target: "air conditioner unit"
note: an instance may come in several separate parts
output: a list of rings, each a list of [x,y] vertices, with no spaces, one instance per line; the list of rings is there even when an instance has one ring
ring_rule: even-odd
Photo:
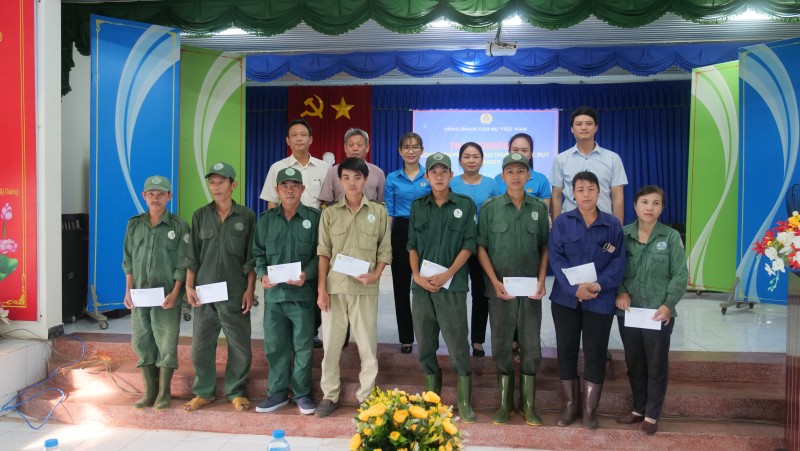
[[[517,43],[508,43],[500,41],[494,41],[492,42],[488,42],[486,48],[486,55],[491,56],[511,56],[516,54],[517,48]]]

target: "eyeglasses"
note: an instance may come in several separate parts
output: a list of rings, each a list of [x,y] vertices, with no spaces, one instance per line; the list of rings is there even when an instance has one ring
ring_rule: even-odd
[[[422,147],[418,145],[413,145],[415,146],[405,146],[401,147],[402,150],[407,153],[418,152],[422,149]]]

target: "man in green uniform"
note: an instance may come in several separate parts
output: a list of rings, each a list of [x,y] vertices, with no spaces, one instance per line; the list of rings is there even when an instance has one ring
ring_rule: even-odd
[[[369,172],[366,162],[353,156],[342,161],[337,170],[345,195],[334,204],[323,210],[320,223],[317,253],[319,257],[318,282],[318,305],[322,312],[322,325],[324,356],[322,364],[321,388],[324,396],[314,414],[319,418],[327,417],[337,408],[340,392],[340,356],[349,321],[352,334],[357,344],[360,358],[360,386],[356,394],[359,403],[363,402],[371,393],[378,372],[377,349],[377,313],[379,280],[384,267],[391,262],[392,251],[387,211],[383,204],[368,199],[363,192]],[[363,265],[367,268],[365,273],[357,274]]]
[[[304,191],[302,173],[292,167],[281,169],[277,175],[277,193],[280,201],[277,207],[264,212],[257,223],[253,247],[253,253],[256,274],[265,290],[264,317],[263,321],[265,354],[269,365],[269,383],[267,399],[257,405],[256,412],[271,412],[289,403],[288,391],[291,384],[293,399],[302,414],[314,414],[315,406],[310,394],[311,372],[314,329],[314,313],[316,298],[316,284],[318,259],[316,253],[318,228],[320,215],[319,211],[301,204],[301,197]],[[301,270],[299,278],[282,281],[271,266],[297,263]]]
[[[228,346],[228,358],[224,378],[224,394],[238,412],[250,409],[250,402],[244,395],[245,384],[252,360],[250,311],[254,302],[255,273],[253,269],[252,245],[256,219],[253,211],[233,201],[232,194],[237,185],[235,179],[236,173],[232,166],[222,161],[211,166],[206,176],[213,201],[195,211],[192,220],[191,244],[187,255],[187,276],[186,285],[188,302],[195,307],[193,327],[192,360],[196,374],[193,386],[194,398],[183,406],[188,411],[196,410],[213,401],[216,383],[216,348],[220,330],[224,331]],[[202,303],[196,288],[202,285],[224,282],[227,288],[227,300],[211,303]]]
[[[409,234],[407,247],[413,279],[412,288],[412,312],[413,324],[419,346],[419,362],[425,374],[425,389],[440,393],[442,384],[442,373],[437,361],[436,352],[439,346],[439,332],[443,336],[448,350],[452,367],[457,376],[458,410],[464,423],[475,423],[475,416],[471,406],[471,366],[469,362],[469,350],[466,299],[468,288],[468,268],[464,266],[476,249],[476,206],[470,197],[451,192],[449,185],[453,176],[450,157],[442,153],[436,153],[427,158],[425,177],[431,188],[431,193],[413,201],[410,208]],[[432,271],[425,269],[439,265]]]
[[[540,331],[542,311],[541,299],[546,294],[545,282],[548,255],[547,246],[549,231],[547,206],[537,198],[525,195],[524,188],[529,176],[529,158],[514,152],[504,158],[502,177],[507,186],[506,193],[488,200],[481,208],[478,231],[478,257],[488,280],[486,294],[489,298],[489,309],[493,358],[497,369],[498,388],[501,404],[493,419],[496,424],[505,424],[513,411],[514,387],[514,373],[512,350],[514,330],[518,330],[521,359],[520,390],[521,409],[527,423],[533,425],[541,425],[542,421],[535,412],[535,375],[542,358],[541,354]],[[503,282],[505,277],[515,277],[538,278],[532,296],[516,296],[509,294]]]
[[[168,408],[171,400],[170,385],[174,370],[178,367],[177,348],[180,325],[180,305],[183,285],[186,277],[185,259],[189,241],[189,226],[183,219],[165,210],[172,197],[170,181],[166,177],[153,176],[146,179],[142,195],[148,207],[148,212],[132,217],[128,222],[124,243],[124,253],[122,266],[126,276],[125,306],[131,310],[132,346],[139,357],[137,365],[141,369],[145,387],[145,395],[133,405],[137,408],[153,406],[159,410]],[[131,289],[163,288],[164,297],[161,306],[135,306]]]

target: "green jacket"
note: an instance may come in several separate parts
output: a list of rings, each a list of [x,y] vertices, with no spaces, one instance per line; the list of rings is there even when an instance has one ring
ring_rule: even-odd
[[[196,273],[195,284],[201,285],[226,281],[230,299],[243,295],[247,288],[247,276],[253,269],[252,244],[256,220],[254,212],[248,208],[234,203],[224,222],[221,221],[216,211],[214,201],[197,209],[193,215],[191,237],[186,267]]]
[[[626,240],[627,262],[624,278],[618,289],[618,293],[628,293],[631,298],[631,307],[656,309],[663,305],[670,309],[672,317],[677,317],[676,306],[685,293],[688,282],[688,267],[683,244],[677,231],[659,222],[654,228],[647,243],[639,243],[638,238],[638,220],[622,228]],[[617,316],[625,313],[617,309]]]
[[[264,212],[258,220],[252,249],[257,277],[259,281],[268,273],[267,266],[299,262],[306,275],[304,286],[295,286],[283,283],[265,290],[265,302],[299,301],[303,302],[316,301],[316,282],[318,267],[318,257],[316,252],[320,211],[301,204],[291,219],[287,222],[282,205]]]
[[[472,254],[476,254],[476,207],[471,198],[451,191],[448,198],[441,207],[436,204],[431,193],[413,201],[410,208],[410,214],[407,250],[417,250],[421,265],[423,259],[449,268],[461,250],[469,250]],[[447,291],[451,292],[468,291],[468,265],[464,264],[456,273]],[[422,289],[416,283],[412,281],[412,289]]]
[[[186,281],[186,257],[189,245],[190,235],[189,227],[185,220],[169,212],[165,212],[155,227],[151,226],[148,212],[146,212],[129,219],[125,235],[122,266],[125,274],[132,274],[134,278],[134,288],[153,288],[164,287],[167,294],[171,292],[176,280]]]
[[[478,228],[478,245],[486,249],[497,277],[501,282],[503,277],[538,277],[542,250],[548,243],[549,232],[548,209],[542,201],[532,196],[524,196],[522,207],[518,210],[508,195],[508,193],[488,199],[482,206]],[[487,280],[486,296],[495,296],[494,287]]]

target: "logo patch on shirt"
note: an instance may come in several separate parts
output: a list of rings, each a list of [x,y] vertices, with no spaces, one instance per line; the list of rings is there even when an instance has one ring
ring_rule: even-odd
[[[303,221],[302,224],[305,229],[310,229],[311,227],[311,221],[306,219],[306,220]]]
[[[462,210],[458,209],[455,209],[453,213],[455,218],[460,218],[464,215],[463,214]]]
[[[170,240],[174,240],[176,236],[176,234],[174,230],[170,230],[167,235]]]
[[[234,227],[236,231],[242,231],[244,230],[244,226],[243,223],[239,222],[237,222]]]
[[[534,221],[538,221],[538,212],[533,212],[532,211],[531,216]]]
[[[424,181],[420,183],[421,188],[422,187],[425,187],[426,185],[426,181],[425,183]]]
[[[659,250],[663,250],[667,248],[667,243],[663,241],[662,242],[658,242],[656,245],[656,249]]]
[[[370,213],[367,217],[367,221],[370,223],[374,223],[376,220],[376,218],[374,214]]]
[[[183,237],[183,241],[188,244],[190,241],[190,236],[187,232]]]
[[[531,189],[530,187],[526,189],[526,192],[531,193],[532,193],[532,187]]]
[[[287,168],[285,171],[285,173],[287,176],[291,176],[295,174],[295,170],[291,168]]]
[[[219,170],[223,168],[223,164],[222,163],[218,163],[213,166],[214,171],[215,170]]]

